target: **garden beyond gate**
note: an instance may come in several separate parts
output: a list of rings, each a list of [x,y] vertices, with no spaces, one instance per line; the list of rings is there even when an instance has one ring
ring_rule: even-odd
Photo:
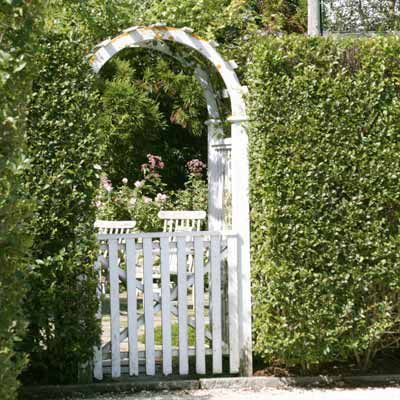
[[[109,341],[96,350],[94,376],[99,379],[109,372],[114,379],[126,372],[133,376],[142,373],[149,375],[176,373],[180,375],[230,372],[231,374],[252,375],[250,263],[250,242],[248,188],[249,170],[247,148],[248,143],[245,125],[247,118],[243,96],[247,89],[241,86],[235,71],[235,61],[225,61],[216,50],[217,43],[197,37],[190,28],[176,29],[159,24],[148,27],[131,27],[115,38],[105,40],[96,47],[90,61],[94,71],[98,72],[112,56],[126,48],[149,48],[175,58],[185,66],[193,68],[196,77],[202,88],[206,100],[209,119],[205,123],[208,129],[208,230],[203,232],[127,233],[98,234],[102,252],[96,264],[99,275],[99,294],[107,293],[103,309],[99,311],[99,318],[105,313],[110,316]],[[231,115],[227,120],[231,128],[231,138],[224,138],[223,122],[218,101],[222,96],[230,99]],[[225,86],[221,93],[215,90],[209,73],[210,63],[221,78]],[[168,42],[177,43],[190,51],[186,54],[178,47],[168,46]],[[227,188],[231,205],[229,213],[225,204]],[[192,49],[202,57],[204,63],[191,54]]]

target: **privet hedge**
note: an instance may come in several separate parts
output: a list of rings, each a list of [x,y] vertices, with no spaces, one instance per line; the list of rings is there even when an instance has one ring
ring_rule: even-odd
[[[21,177],[26,167],[26,161],[23,156],[25,115],[27,98],[30,88],[31,69],[27,64],[31,51],[34,25],[33,14],[37,17],[39,1],[34,6],[27,0],[17,2],[1,2],[0,7],[0,168],[0,398],[4,400],[15,399],[18,385],[17,378],[26,361],[25,355],[15,353],[15,348],[24,333],[25,324],[21,305],[24,292],[24,280],[25,268],[29,255],[30,238],[26,223],[29,216],[30,205],[20,190]]]
[[[40,41],[35,60],[39,70],[33,85],[33,92],[29,106],[28,127],[28,155],[32,165],[26,176],[26,188],[36,205],[34,214],[29,229],[33,236],[32,252],[35,261],[29,267],[29,292],[24,306],[29,318],[28,334],[23,347],[30,353],[30,365],[25,377],[35,381],[64,383],[77,381],[79,366],[91,359],[93,346],[99,341],[99,327],[95,319],[97,304],[95,291],[96,281],[93,269],[96,245],[93,227],[95,216],[93,201],[99,182],[94,166],[99,160],[97,121],[96,111],[99,100],[93,75],[85,57],[87,50],[80,42],[66,35],[49,33]]]
[[[327,362],[355,360],[365,369],[380,350],[398,346],[400,339],[400,248],[399,226],[400,206],[400,39],[395,37],[368,39],[309,39],[297,36],[263,39],[258,40],[249,63],[250,109],[252,122],[250,133],[252,230],[252,251],[255,351],[268,361],[296,365],[309,369]]]

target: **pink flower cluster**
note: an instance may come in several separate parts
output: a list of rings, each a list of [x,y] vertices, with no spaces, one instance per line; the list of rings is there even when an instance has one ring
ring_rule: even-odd
[[[107,176],[102,176],[101,179],[101,184],[106,191],[110,193],[113,189],[111,181],[109,180]]]
[[[201,175],[206,167],[206,164],[201,161],[202,160],[196,159],[195,159],[188,161],[186,165],[190,173],[194,175]]]
[[[145,182],[146,181],[142,180],[140,181],[136,181],[134,184],[134,186],[138,189],[143,187]]]
[[[156,171],[162,169],[166,166],[165,165],[160,156],[149,154],[147,154],[148,163],[142,164],[141,169],[143,173],[149,173],[153,174],[158,175]]]
[[[167,200],[168,196],[167,195],[162,193],[158,193],[155,199],[155,201],[159,203],[163,203]]]

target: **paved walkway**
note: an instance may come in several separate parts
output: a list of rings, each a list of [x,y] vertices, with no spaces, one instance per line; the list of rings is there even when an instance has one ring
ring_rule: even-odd
[[[142,399],[165,400],[270,400],[367,400],[400,400],[400,387],[372,389],[374,388],[359,389],[267,389],[260,391],[232,390],[204,390],[181,392],[171,392],[165,391],[161,393],[143,392],[130,395],[103,395],[89,398],[92,400],[133,400]]]

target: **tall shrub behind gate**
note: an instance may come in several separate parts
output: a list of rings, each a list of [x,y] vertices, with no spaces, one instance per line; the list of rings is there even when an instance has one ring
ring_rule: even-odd
[[[28,0],[17,2],[1,2],[0,7],[0,398],[4,400],[15,399],[18,385],[17,378],[26,361],[25,355],[15,353],[15,346],[24,334],[25,323],[21,305],[25,291],[24,277],[29,254],[30,239],[27,224],[30,206],[21,189],[21,177],[27,164],[23,156],[25,136],[24,134],[27,98],[30,90],[31,69],[28,62],[32,52],[33,43],[34,17],[38,17],[39,1],[33,6]]]
[[[322,363],[354,359],[365,368],[380,350],[398,346],[400,339],[400,245],[399,228],[400,206],[400,39],[396,37],[340,40],[289,36],[281,38],[263,38],[257,42],[249,64],[250,108],[252,122],[250,131],[252,234],[255,350],[267,360],[311,368]]]
[[[29,276],[30,288],[25,306],[29,319],[29,334],[25,342],[25,348],[30,353],[29,378],[37,381],[66,383],[77,380],[79,366],[92,358],[92,350],[99,337],[99,329],[95,317],[97,306],[95,290],[96,281],[93,269],[96,244],[93,227],[95,216],[93,201],[99,180],[95,167],[99,157],[97,122],[97,113],[98,98],[93,75],[85,57],[87,51],[83,44],[67,35],[48,33],[40,43],[35,60],[39,68],[38,75],[34,82],[29,112],[28,151],[32,166],[26,177],[27,190],[35,201],[36,207],[30,226],[33,237],[32,251],[35,260],[30,267]]]

